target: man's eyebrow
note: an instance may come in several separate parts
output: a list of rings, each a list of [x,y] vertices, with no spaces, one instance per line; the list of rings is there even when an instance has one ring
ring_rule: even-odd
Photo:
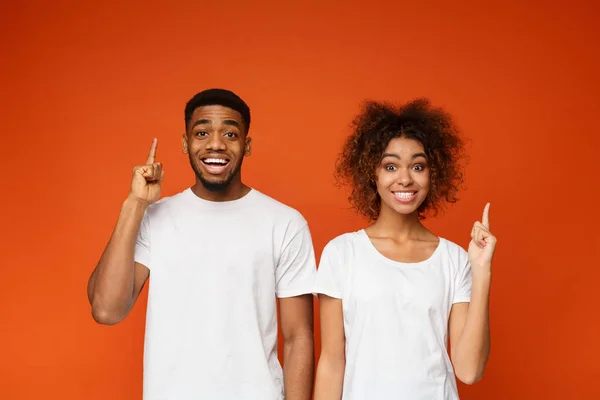
[[[198,125],[212,124],[211,123],[213,122],[211,120],[207,119],[198,119],[192,126],[192,128]]]
[[[237,128],[241,129],[241,127],[239,123],[237,121],[233,120],[224,120],[223,123],[224,125],[228,125],[237,127]]]
[[[241,130],[241,126],[237,121],[229,119],[223,121],[223,125],[224,125],[234,126]],[[198,119],[192,126],[192,128],[198,125],[207,125],[212,124],[212,121],[208,119]]]

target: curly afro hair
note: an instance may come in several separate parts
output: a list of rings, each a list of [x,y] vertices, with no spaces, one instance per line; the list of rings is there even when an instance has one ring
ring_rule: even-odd
[[[443,207],[445,203],[454,203],[458,200],[457,193],[464,180],[463,163],[467,159],[464,155],[464,142],[450,115],[440,108],[434,108],[427,99],[419,98],[398,107],[386,103],[366,101],[361,113],[352,122],[352,132],[346,141],[336,163],[335,174],[337,183],[352,188],[348,199],[356,212],[371,221],[376,220],[381,209],[381,200],[377,192],[375,172],[381,161],[382,155],[390,140],[400,137],[416,140],[423,146],[430,168],[430,190],[425,200],[418,209],[419,218],[425,218],[425,214],[436,215]]]

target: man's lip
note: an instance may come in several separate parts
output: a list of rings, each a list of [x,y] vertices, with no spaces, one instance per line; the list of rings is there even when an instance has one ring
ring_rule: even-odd
[[[205,171],[211,175],[220,175],[226,171],[228,169],[229,161],[225,163],[221,164],[216,163],[212,164],[208,164],[203,161],[202,162],[202,167]]]
[[[222,156],[204,156],[199,159],[202,161],[204,161],[209,159],[213,159],[224,160],[228,162],[230,161],[230,159],[226,157]]]

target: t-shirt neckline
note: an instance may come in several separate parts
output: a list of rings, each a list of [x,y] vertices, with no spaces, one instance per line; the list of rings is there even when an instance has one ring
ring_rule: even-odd
[[[421,261],[415,262],[402,262],[391,259],[385,256],[377,250],[378,249],[374,246],[365,230],[366,229],[360,229],[358,232],[364,243],[369,250],[371,252],[379,259],[388,264],[396,266],[405,267],[420,267],[424,265],[429,263],[437,257],[437,254],[441,251],[442,243],[445,239],[438,236],[439,241],[437,246],[430,256],[426,259]]]
[[[252,186],[249,191],[243,196],[237,199],[224,201],[214,201],[205,199],[198,196],[193,192],[192,187],[188,187],[183,193],[192,201],[197,204],[204,206],[223,209],[224,208],[235,207],[244,204],[255,196],[257,192]]]

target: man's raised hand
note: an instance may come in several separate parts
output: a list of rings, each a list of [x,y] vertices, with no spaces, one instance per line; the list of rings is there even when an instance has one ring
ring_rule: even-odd
[[[164,174],[161,162],[155,163],[158,140],[155,138],[152,143],[145,165],[137,166],[133,168],[133,173],[130,196],[138,200],[151,204],[159,199],[161,188],[161,184]]]

